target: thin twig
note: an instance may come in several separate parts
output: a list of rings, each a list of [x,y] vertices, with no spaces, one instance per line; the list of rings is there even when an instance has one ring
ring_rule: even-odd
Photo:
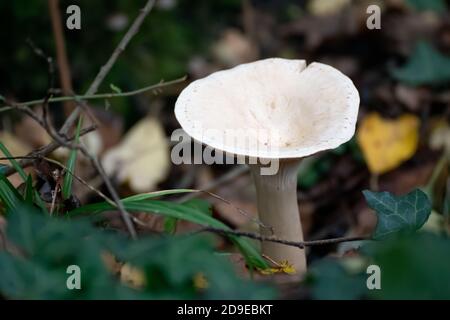
[[[95,94],[98,90],[98,88],[115,63],[120,54],[126,49],[126,47],[130,41],[139,30],[145,18],[150,12],[154,6],[155,0],[148,0],[146,4],[132,24],[116,48],[113,52],[106,64],[102,66],[99,72],[94,80],[86,92],[85,95],[89,96]],[[77,107],[66,120],[62,127],[60,131],[62,134],[66,134],[74,124],[79,115],[81,110]]]
[[[102,192],[90,184],[82,178],[73,172],[69,170],[69,168],[57,160],[42,156],[36,155],[38,156],[24,156],[4,157],[0,157],[0,160],[9,160],[14,159],[16,160],[21,159],[25,159],[33,161],[42,159],[48,162],[56,165],[62,169],[67,174],[69,174],[75,179],[90,190],[95,193],[102,198],[108,203],[114,207],[117,207],[116,203],[110,198]]]
[[[74,100],[79,102],[87,100],[106,99],[116,98],[121,97],[126,97],[136,95],[150,91],[160,89],[164,87],[179,83],[185,81],[187,77],[183,75],[183,77],[173,80],[165,82],[161,80],[159,83],[151,85],[138,89],[130,91],[119,93],[105,93],[89,95],[77,95],[69,96],[55,97],[48,99],[48,103],[53,103]],[[10,103],[0,108],[0,112],[2,112],[21,107],[28,107],[44,103],[44,98],[35,100],[17,103]]]
[[[40,156],[44,157],[55,151],[62,146],[58,143],[54,141],[53,142],[34,151],[33,151],[26,156],[22,157],[22,160],[18,161],[20,167],[24,168],[28,167],[32,165],[35,158]],[[91,126],[86,128],[85,128],[80,131],[80,137],[95,130],[97,126]],[[4,175],[8,177],[16,172],[15,167],[7,167],[3,172]],[[74,140],[75,136],[73,136],[66,139],[68,141]]]
[[[205,227],[195,232],[195,233],[204,232],[210,232],[225,235],[232,235],[254,239],[254,240],[272,242],[283,244],[289,246],[296,247],[300,249],[304,249],[304,247],[311,246],[333,244],[344,242],[360,241],[367,240],[371,240],[371,237],[344,237],[334,238],[319,240],[305,241],[301,242],[291,241],[277,238],[272,236],[266,237],[255,233],[242,231],[230,230],[212,227]]]
[[[109,72],[119,56],[125,49],[127,45],[132,38],[138,31],[145,18],[153,7],[155,0],[149,0],[118,45],[105,65],[101,67],[99,72],[87,91],[86,95],[92,95],[96,93],[99,86]],[[131,237],[135,239],[137,235],[129,214],[125,209],[116,191],[109,178],[106,174],[101,163],[95,155],[91,155],[83,145],[79,144],[77,147],[91,162],[97,170],[102,178],[112,198],[117,205],[118,210],[119,210]],[[73,148],[75,147],[66,141],[68,140],[64,138],[75,123],[79,116],[81,111],[80,105],[76,107],[68,117],[60,130],[59,135],[52,135],[56,143],[69,148]],[[47,131],[52,131],[46,126]]]

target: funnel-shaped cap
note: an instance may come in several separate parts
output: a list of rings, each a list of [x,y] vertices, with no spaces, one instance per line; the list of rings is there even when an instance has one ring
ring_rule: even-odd
[[[233,154],[270,159],[298,158],[313,154],[319,151],[335,148],[350,139],[354,134],[359,104],[359,95],[351,80],[335,68],[321,63],[313,63],[307,66],[305,60],[293,60],[277,58],[272,58],[241,65],[231,69],[214,73],[207,77],[193,82],[182,91],[176,103],[175,110],[176,117],[185,131],[196,140],[210,146]]]

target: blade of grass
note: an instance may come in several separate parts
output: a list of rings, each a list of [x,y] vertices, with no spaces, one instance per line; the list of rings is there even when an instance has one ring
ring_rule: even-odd
[[[12,155],[6,147],[1,141],[0,143],[0,149],[5,156],[6,157],[10,160],[9,161],[11,164],[19,174],[23,181],[26,182],[27,178],[27,175],[23,169],[18,162],[14,159]]]
[[[18,173],[24,182],[26,183],[28,176],[18,162],[14,159],[12,155],[6,147],[1,141],[0,144],[0,150],[5,156],[5,157],[9,158],[9,161]],[[48,213],[48,211],[38,192],[34,191],[35,195],[35,199],[37,204],[43,211],[43,212]]]
[[[63,181],[62,192],[63,197],[65,200],[67,199],[71,196],[72,192],[73,179],[73,175],[76,163],[78,150],[77,149],[73,149],[70,153],[66,166],[69,172],[70,173],[66,173]],[[82,125],[82,117],[80,117],[78,123],[75,134],[74,142],[77,144],[79,142],[79,138]]]
[[[26,182],[25,195],[24,193],[25,201],[27,204],[32,205],[33,203],[33,196],[34,192],[32,183],[32,179],[31,175],[28,175]]]
[[[140,201],[145,200],[152,199],[163,196],[168,195],[183,193],[191,193],[200,192],[200,190],[190,189],[172,189],[168,190],[164,190],[146,193],[139,194],[128,197],[123,199],[123,202],[132,201]]]
[[[0,174],[0,198],[4,204],[7,209],[12,210],[16,209],[20,207],[23,200],[22,196],[19,193],[4,175]]]

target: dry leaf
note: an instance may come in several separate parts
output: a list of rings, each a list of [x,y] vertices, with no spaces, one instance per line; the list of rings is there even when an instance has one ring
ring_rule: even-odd
[[[417,149],[418,143],[418,132],[420,120],[415,116],[408,114],[403,115],[395,120],[384,119],[377,113],[372,113],[365,117],[360,126],[357,133],[357,139],[365,158],[370,171],[375,174],[381,174],[395,168],[413,156]]]
[[[294,265],[289,264],[288,261],[283,260],[278,264],[277,265],[277,266],[262,270],[260,270],[261,273],[265,275],[269,275],[279,273],[291,274],[295,274],[296,273],[296,269],[292,266]]]
[[[450,153],[450,128],[448,124],[443,122],[437,125],[434,129],[431,135],[429,143],[432,150],[440,150],[442,149]]]
[[[227,66],[234,66],[242,63],[249,62],[257,58],[257,53],[255,47],[247,37],[239,31],[234,29],[230,29],[225,31],[222,37],[213,47],[213,53],[216,59]]]
[[[427,221],[422,228],[423,230],[434,233],[439,234],[440,234],[445,231],[445,220],[444,216],[440,214],[433,210],[430,215]]]
[[[119,182],[122,183],[128,182],[131,189],[137,192],[147,192],[153,190],[158,183],[166,178],[170,166],[169,149],[166,137],[163,128],[157,120],[150,118],[146,118],[137,123],[125,136],[122,142],[116,147],[108,151],[103,158],[103,165],[108,175],[112,175],[116,174]]]
[[[119,274],[122,267],[122,265],[121,263],[117,261],[116,257],[110,253],[105,251],[101,253],[101,258],[103,262],[109,271],[113,274]]]
[[[35,120],[29,117],[23,117],[20,122],[16,124],[14,132],[19,139],[26,142],[33,148],[38,148],[48,144],[52,142],[51,138],[45,129],[38,124]]]
[[[128,263],[123,265],[120,271],[120,278],[123,283],[128,285],[134,288],[141,288],[145,286],[146,282],[146,280],[145,275],[143,271],[128,264]]]
[[[338,12],[351,3],[351,0],[332,0],[334,1],[326,0],[310,0],[308,3],[308,8],[309,12],[313,15],[319,16],[332,15]]]
[[[193,279],[194,287],[198,289],[207,289],[209,285],[207,280],[204,274],[200,272],[196,274],[195,275]]]

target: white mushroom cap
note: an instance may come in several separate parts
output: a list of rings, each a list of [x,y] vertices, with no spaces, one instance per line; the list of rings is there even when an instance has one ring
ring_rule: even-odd
[[[300,158],[323,150],[332,149],[351,139],[355,131],[359,102],[359,94],[352,81],[338,70],[330,66],[314,62],[307,66],[305,61],[276,58],[271,58],[237,66],[228,70],[216,72],[202,79],[193,82],[182,91],[175,105],[175,116],[185,131],[196,140],[216,149],[239,155],[269,159]]]

